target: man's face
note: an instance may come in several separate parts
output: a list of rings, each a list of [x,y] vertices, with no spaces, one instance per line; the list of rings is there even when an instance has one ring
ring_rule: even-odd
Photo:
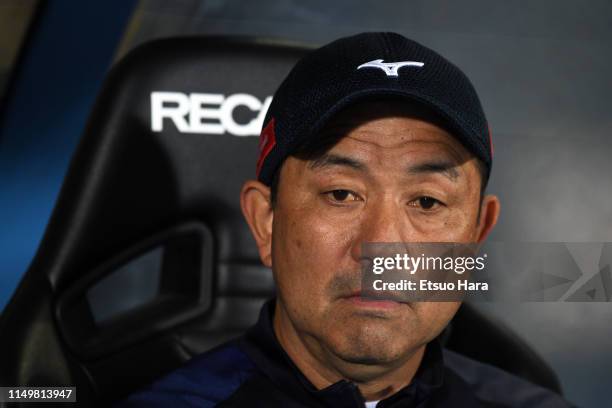
[[[430,121],[408,115],[395,104],[374,102],[355,106],[336,116],[323,131],[341,136],[340,140],[321,157],[311,160],[289,157],[282,165],[271,229],[271,261],[278,289],[278,304],[295,331],[311,345],[313,353],[324,359],[361,364],[388,364],[406,359],[417,349],[438,335],[457,310],[457,302],[424,302],[420,303],[368,302],[360,299],[361,271],[361,244],[365,242],[476,242],[484,238],[482,224],[478,219],[481,179],[475,158],[449,133]]]

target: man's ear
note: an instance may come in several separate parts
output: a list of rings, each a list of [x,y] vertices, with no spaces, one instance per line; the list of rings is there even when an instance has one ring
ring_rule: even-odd
[[[500,202],[497,196],[493,195],[486,195],[482,200],[479,223],[478,225],[477,240],[478,243],[483,242],[496,224],[500,213]]]
[[[272,267],[272,258],[271,254],[272,242],[273,209],[270,199],[270,188],[258,181],[253,180],[249,180],[242,186],[240,200],[242,212],[249,226],[258,247],[260,258],[264,265],[268,267]]]

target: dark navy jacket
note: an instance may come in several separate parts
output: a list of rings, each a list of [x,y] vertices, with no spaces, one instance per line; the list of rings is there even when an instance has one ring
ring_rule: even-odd
[[[317,390],[299,371],[277,341],[272,327],[273,303],[269,301],[262,309],[258,323],[242,337],[195,357],[184,366],[156,382],[148,388],[131,396],[118,407],[124,408],[137,407],[331,407],[337,408],[364,407],[364,400],[356,386],[348,381],[342,380],[322,390]],[[566,407],[571,406],[554,393],[525,381],[489,365],[483,364],[442,348],[436,339],[428,344],[421,364],[412,382],[392,396],[378,403],[377,408],[398,407],[432,408],[437,407]]]

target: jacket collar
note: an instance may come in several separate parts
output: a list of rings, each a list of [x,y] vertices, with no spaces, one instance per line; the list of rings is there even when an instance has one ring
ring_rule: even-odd
[[[243,347],[261,371],[279,388],[289,394],[307,401],[317,400],[322,406],[347,407],[364,407],[364,400],[356,385],[349,381],[342,380],[321,390],[316,389],[291,360],[278,341],[273,328],[274,300],[270,300],[264,304],[261,310],[258,322],[248,330],[243,339]],[[422,361],[411,383],[390,397],[380,402],[377,407],[405,406],[408,401],[409,406],[416,406],[428,399],[434,390],[442,386],[444,373],[444,366],[440,342],[436,338],[428,344]]]

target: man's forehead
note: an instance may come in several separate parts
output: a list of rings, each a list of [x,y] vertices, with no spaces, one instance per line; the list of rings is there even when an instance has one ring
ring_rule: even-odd
[[[452,182],[456,182],[463,172],[459,169],[461,164],[448,156],[438,155],[434,157],[421,157],[417,160],[409,161],[402,166],[399,166],[395,169],[407,176],[415,176],[433,174],[440,174],[446,177]],[[362,173],[367,174],[371,172],[371,163],[362,160],[358,157],[329,152],[309,162],[308,167],[312,170],[333,170],[339,168],[350,169]]]
[[[434,150],[439,149],[446,149],[455,150],[460,149],[461,144],[449,133],[433,124],[416,119],[388,117],[390,118],[382,118],[360,123],[355,126],[334,126],[327,129],[327,136],[332,136],[336,138],[337,142],[334,146],[353,146],[368,149],[375,149],[392,151],[429,148]]]

